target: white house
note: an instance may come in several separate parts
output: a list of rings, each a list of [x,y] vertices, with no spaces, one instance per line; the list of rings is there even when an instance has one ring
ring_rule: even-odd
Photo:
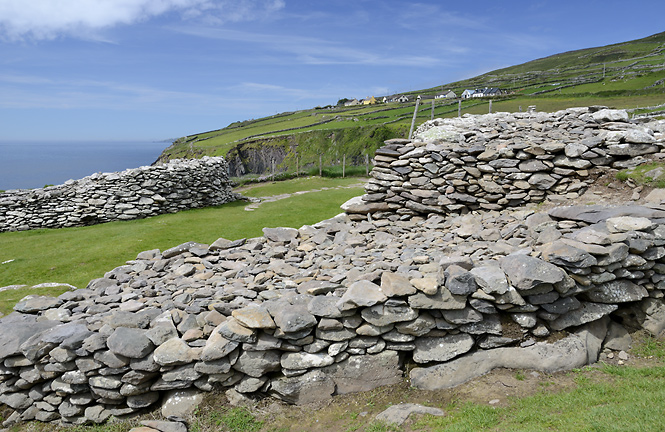
[[[457,96],[452,90],[448,90],[440,94],[435,95],[435,99],[442,99],[440,98],[449,99],[453,99],[457,98]]]
[[[462,100],[463,99],[467,99],[473,97],[473,96],[476,92],[476,90],[469,89],[465,89],[461,95]]]

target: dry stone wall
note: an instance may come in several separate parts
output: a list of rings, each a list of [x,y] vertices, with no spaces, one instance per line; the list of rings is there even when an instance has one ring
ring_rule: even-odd
[[[71,180],[62,185],[30,190],[14,190],[0,194],[0,232],[47,228],[57,228],[89,225],[119,220],[128,220],[201,207],[219,205],[238,199],[231,189],[226,161],[220,157],[206,157],[196,160],[175,160],[160,166],[147,166],[115,173],[97,173],[79,180]]]
[[[552,138],[547,119],[590,118],[575,125],[579,140],[604,141],[591,148],[597,157],[612,145],[629,147],[627,128],[645,128],[619,120],[594,120],[603,110],[577,110],[539,116],[540,121],[519,126],[526,137],[528,125],[536,130],[520,150],[494,141],[508,140],[508,134],[477,129],[459,133],[465,140],[487,134],[484,150],[449,149],[442,143],[391,143],[379,153],[370,189],[387,184],[381,201],[368,200],[350,205],[371,207],[372,216],[356,211],[303,228],[265,228],[263,237],[232,241],[220,239],[210,245],[189,242],[164,251],[152,250],[92,281],[87,288],[65,293],[57,298],[30,296],[17,303],[14,313],[0,319],[0,402],[15,410],[4,424],[33,419],[69,423],[100,422],[162,405],[162,410],[184,394],[222,389],[234,402],[268,394],[291,403],[306,403],[398,382],[403,378],[405,362],[418,364],[409,372],[412,386],[436,390],[454,386],[497,367],[517,367],[555,372],[595,362],[603,350],[627,350],[631,343],[630,331],[644,329],[658,336],[665,328],[665,206],[573,206],[542,212],[515,206],[542,192],[570,193],[576,175],[585,184],[584,167],[568,168],[576,173],[566,176],[554,160],[592,161],[585,156],[573,157]],[[507,198],[518,181],[528,182],[535,174],[518,167],[521,162],[552,164],[546,174],[557,182],[546,190],[536,188],[520,198]],[[507,202],[490,200],[480,180],[499,185]],[[635,146],[657,152],[662,139],[654,126],[643,132],[655,141]],[[446,202],[455,198],[454,194],[475,194],[488,202]],[[412,169],[397,179],[381,179],[388,167]],[[536,147],[559,148],[542,154],[533,144],[546,129],[550,138]],[[630,161],[606,154],[610,165]],[[430,188],[440,180],[455,191]],[[497,152],[485,162],[478,157],[485,152]],[[516,181],[514,168],[529,175]],[[622,138],[607,141],[616,128]],[[436,199],[424,195],[436,191]]]
[[[420,365],[411,372],[412,385],[427,388],[452,386],[499,366],[558,371],[596,361],[601,347],[628,349],[628,330],[646,328],[657,335],[665,326],[665,208],[632,207],[611,208],[589,207],[555,209],[548,214],[524,210],[454,216],[354,222],[345,215],[302,229],[266,228],[263,237],[233,241],[221,239],[210,245],[190,242],[165,251],[152,250],[92,281],[88,287],[55,297],[29,297],[18,303],[13,314],[0,319],[0,401],[16,410],[5,424],[32,419],[70,423],[102,422],[110,416],[121,416],[158,406],[186,392],[225,389],[230,400],[240,400],[256,394],[269,394],[294,404],[318,401],[339,394],[400,382],[405,359]]]
[[[553,113],[502,113],[429,121],[417,129],[414,141],[400,139],[387,141],[385,146],[377,150],[370,183],[366,186],[367,194],[347,208],[347,212],[362,216],[371,212],[375,218],[389,217],[394,220],[420,214],[461,213],[476,210],[498,210],[542,201],[546,198],[562,201],[579,196],[596,179],[598,172],[608,168],[624,169],[644,163],[650,155],[662,152],[665,141],[665,120],[632,124],[626,111],[592,107],[569,109]]]

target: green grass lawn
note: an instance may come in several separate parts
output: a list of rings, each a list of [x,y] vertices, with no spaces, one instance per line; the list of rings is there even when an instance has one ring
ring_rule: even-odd
[[[537,432],[555,431],[576,432],[596,431],[601,432],[624,431],[657,432],[665,430],[665,367],[631,368],[616,366],[604,366],[599,369],[581,373],[575,379],[577,386],[571,391],[555,393],[545,391],[530,397],[514,399],[508,407],[498,407],[468,403],[448,407],[449,415],[444,417],[431,417],[420,421],[415,425],[414,430],[428,430],[440,432],[512,431]]]
[[[250,238],[262,235],[262,228],[282,226],[298,228],[306,224],[312,224],[331,217],[341,212],[339,206],[348,199],[363,193],[363,188],[351,188],[309,193],[274,202],[268,202],[261,205],[260,210],[249,212],[244,210],[246,203],[236,202],[217,207],[193,210],[130,221],[116,222],[93,226],[61,229],[46,229],[17,232],[0,233],[0,262],[14,260],[5,264],[0,264],[0,286],[19,284],[32,285],[48,282],[66,283],[82,288],[92,279],[102,277],[104,273],[135,258],[139,252],[154,249],[164,250],[188,241],[194,241],[209,244],[221,237],[229,239]],[[358,183],[358,179],[324,179],[316,178],[310,181],[299,179],[278,185],[259,185],[259,195],[264,196],[279,193],[280,189],[292,192]]]

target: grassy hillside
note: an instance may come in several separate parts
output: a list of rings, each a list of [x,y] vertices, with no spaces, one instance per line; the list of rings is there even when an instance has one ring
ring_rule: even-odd
[[[317,164],[319,154],[325,155],[324,164],[337,164],[344,154],[359,160],[359,156],[372,152],[386,138],[405,137],[408,133],[415,105],[415,96],[421,95],[423,99],[417,117],[417,125],[433,117],[450,117],[458,115],[458,100],[431,99],[443,90],[452,89],[458,96],[467,88],[499,87],[510,93],[493,100],[493,111],[518,111],[534,104],[541,111],[552,111],[571,107],[597,104],[629,109],[638,114],[662,110],[665,102],[665,32],[634,41],[562,53],[484,74],[476,77],[431,88],[411,91],[406,94],[412,97],[412,102],[347,107],[339,106],[320,107],[234,123],[224,128],[180,138],[161,155],[160,160],[208,155],[222,155],[240,161],[254,156],[256,150],[266,146],[281,147],[282,151],[278,162],[283,170],[295,168],[296,164]],[[462,100],[462,112],[475,114],[488,113],[488,99]]]

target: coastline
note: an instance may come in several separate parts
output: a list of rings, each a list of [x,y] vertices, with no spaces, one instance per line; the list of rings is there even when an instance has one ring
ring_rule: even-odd
[[[0,160],[0,190],[25,189],[41,188],[47,185],[61,184],[71,179],[79,179],[98,172],[115,172],[152,164],[170,143],[162,141],[156,142],[138,140],[128,141],[15,141],[0,141],[0,152],[3,156]]]

